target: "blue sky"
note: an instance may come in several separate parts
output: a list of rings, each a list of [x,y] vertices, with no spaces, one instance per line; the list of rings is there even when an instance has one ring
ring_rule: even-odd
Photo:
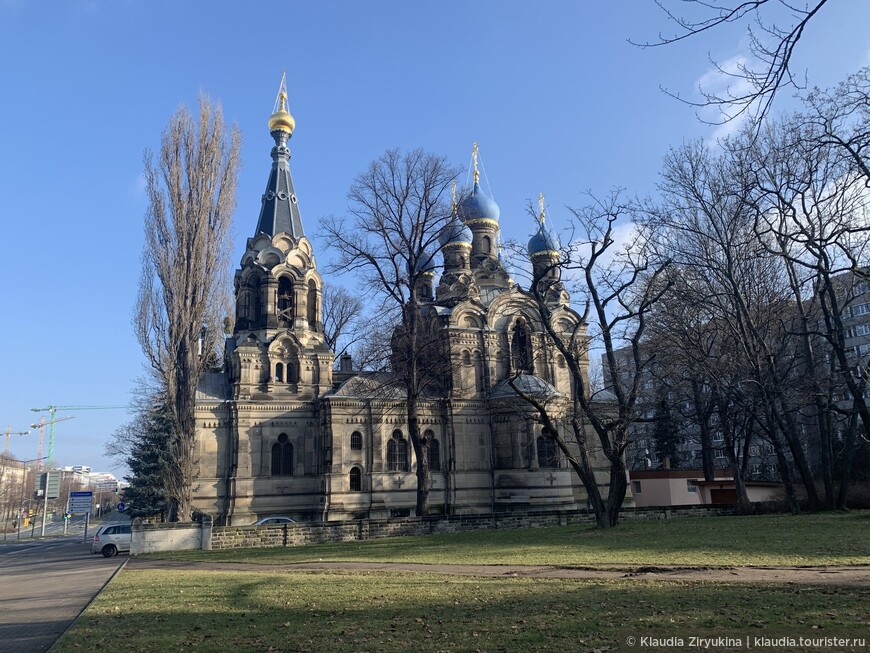
[[[284,68],[287,72],[290,109],[298,124],[291,143],[293,174],[304,223],[322,269],[329,257],[316,231],[319,217],[344,212],[346,192],[354,176],[388,147],[424,147],[467,167],[473,140],[478,140],[489,188],[501,208],[502,237],[526,240],[533,228],[524,206],[544,191],[555,228],[566,226],[566,205],[580,206],[588,189],[603,195],[617,185],[639,195],[654,193],[660,162],[668,147],[693,138],[713,139],[717,130],[698,122],[692,109],[664,95],[659,86],[690,96],[711,68],[707,55],[724,62],[746,54],[746,33],[735,28],[666,48],[642,50],[627,43],[654,38],[669,27],[660,11],[648,0],[600,2],[417,2],[384,0],[379,2],[76,1],[0,0],[0,192],[2,319],[0,323],[0,427],[22,430],[40,417],[29,409],[42,406],[127,404],[144,364],[130,325],[139,267],[145,200],[141,174],[144,149],[157,147],[164,124],[180,103],[193,105],[200,89],[222,102],[227,120],[240,126],[244,140],[235,227],[237,261],[256,224],[261,194],[269,172],[271,142],[266,125]],[[864,0],[835,0],[810,25],[794,66],[817,85],[831,85],[870,61],[870,4]],[[55,462],[112,469],[102,450],[106,438],[127,419],[123,411],[65,412],[76,417],[57,426]],[[23,460],[36,457],[37,435],[13,436],[11,452]],[[790,106],[787,95],[776,106]]]

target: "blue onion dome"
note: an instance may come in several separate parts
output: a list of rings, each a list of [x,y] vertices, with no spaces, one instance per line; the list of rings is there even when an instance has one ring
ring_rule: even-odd
[[[500,214],[500,209],[496,202],[481,191],[479,183],[475,181],[471,194],[462,200],[458,206],[458,212],[463,221],[475,220],[483,218],[498,221]]]
[[[558,252],[561,246],[558,237],[546,227],[544,222],[541,220],[539,230],[531,238],[528,244],[528,253],[531,256],[548,252]]]
[[[428,251],[423,251],[419,257],[416,264],[416,271],[420,273],[434,273],[436,269],[435,257]]]
[[[462,223],[455,212],[450,222],[445,227],[439,237],[439,241],[442,247],[454,243],[458,243],[471,244],[473,239],[473,235],[470,229]]]

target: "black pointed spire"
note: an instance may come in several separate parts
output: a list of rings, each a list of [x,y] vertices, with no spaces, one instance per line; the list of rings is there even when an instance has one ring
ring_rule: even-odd
[[[287,143],[295,128],[295,120],[286,108],[286,94],[285,77],[282,77],[281,85],[276,103],[277,107],[269,121],[270,133],[276,142],[271,152],[273,162],[267,186],[262,198],[262,205],[257,227],[257,233],[264,233],[270,236],[283,232],[290,234],[296,240],[304,236],[301,217],[289,167],[290,153]]]

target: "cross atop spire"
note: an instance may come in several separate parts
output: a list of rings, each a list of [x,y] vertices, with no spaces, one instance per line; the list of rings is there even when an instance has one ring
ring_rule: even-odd
[[[286,105],[287,96],[286,83],[286,70],[283,71],[278,93],[273,109],[273,113],[282,112],[287,112]]]
[[[473,157],[473,166],[474,184],[478,184],[480,175],[478,167],[478,143],[475,141],[473,144],[472,159]]]
[[[276,141],[276,145],[283,146],[292,134],[295,128],[295,120],[292,115],[288,112],[287,107],[286,72],[283,73],[278,94],[273,108],[273,112],[269,120],[269,129]]]
[[[545,220],[545,207],[544,194],[541,192],[539,195],[539,221],[541,226],[543,227]]]
[[[451,190],[452,212],[455,214],[457,211],[458,204],[457,191],[457,183],[455,179],[452,182]]]

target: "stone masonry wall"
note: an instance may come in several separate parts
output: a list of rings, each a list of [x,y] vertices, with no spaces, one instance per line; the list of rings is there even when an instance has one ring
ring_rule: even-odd
[[[463,515],[414,517],[317,523],[301,523],[273,526],[214,527],[210,543],[211,549],[251,548],[301,545],[331,542],[374,539],[388,537],[409,536],[473,531],[477,530],[527,528],[587,524],[594,524],[595,518],[591,511],[540,512],[534,512],[461,516]],[[638,508],[625,509],[621,513],[622,520],[651,519],[666,519],[705,516],[733,515],[737,512],[733,505]]]

